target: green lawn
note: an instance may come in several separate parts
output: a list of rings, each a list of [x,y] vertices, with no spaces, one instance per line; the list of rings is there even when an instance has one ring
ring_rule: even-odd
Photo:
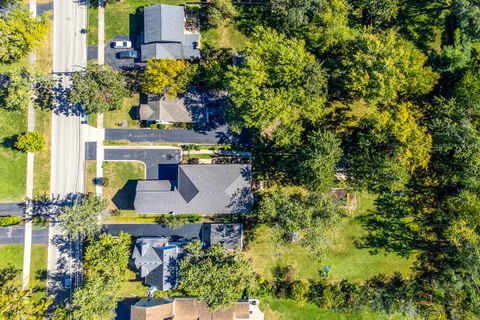
[[[0,195],[0,202],[15,201],[20,201],[24,199],[25,193],[26,171],[26,154],[15,150],[13,150],[14,136],[19,134],[26,130],[26,116],[25,112],[8,111],[0,108]]]
[[[274,320],[281,320],[285,319],[292,320],[362,320],[385,319],[401,319],[401,317],[388,317],[366,311],[360,311],[349,313],[335,311],[322,309],[311,303],[307,303],[299,305],[299,303],[295,301],[286,299],[262,299],[260,302],[260,306],[265,314],[265,319]]]
[[[36,130],[42,133],[45,139],[46,143],[46,149],[42,152],[38,152],[35,154],[34,171],[34,194],[39,195],[50,194],[50,173],[51,143],[51,111],[35,110],[35,122]]]
[[[262,224],[253,231],[253,241],[247,244],[246,254],[252,259],[255,271],[268,279],[272,279],[272,269],[278,265],[294,264],[298,272],[297,277],[319,279],[320,272],[327,263],[331,267],[329,277],[330,281],[339,281],[345,279],[351,281],[361,282],[379,273],[392,274],[397,271],[405,275],[409,275],[414,258],[406,259],[393,254],[387,254],[381,253],[376,255],[370,254],[369,249],[358,249],[354,243],[367,233],[356,218],[344,218],[329,236],[331,240],[330,248],[325,259],[319,261],[310,255],[308,251],[297,243],[279,244],[275,245],[271,240],[272,229]],[[373,208],[374,196],[360,192],[357,195],[357,214],[361,215]]]
[[[202,32],[202,40],[204,44],[208,44],[215,47],[222,48],[230,48],[236,51],[242,50],[245,46],[247,41],[247,37],[241,32],[236,29],[232,24],[228,26],[221,26],[215,29],[211,29],[204,32]]]
[[[0,245],[0,269],[11,265],[17,269],[21,271],[23,267],[23,259],[24,245],[20,244],[13,244],[9,245]],[[32,244],[31,269],[31,277],[40,280],[44,281],[44,277],[47,267],[48,245]]]
[[[94,7],[88,7],[88,25],[87,29],[88,31],[87,36],[88,46],[96,46],[98,43],[98,9]]]
[[[103,165],[104,177],[108,177],[108,185],[103,187],[103,194],[109,201],[109,209],[129,210],[133,210],[133,203],[135,194],[136,180],[145,178],[145,167],[143,163],[137,162],[118,161],[112,162],[105,161]]]
[[[139,16],[134,14],[137,9],[145,6],[157,4],[171,4],[175,5],[184,4],[185,0],[124,0],[116,4],[108,5],[105,9],[105,40],[108,41],[115,35],[136,34],[142,29],[143,19],[139,19]],[[92,12],[90,16],[94,14],[92,9]]]
[[[124,98],[121,109],[110,111],[104,113],[104,128],[119,128],[121,123],[126,122],[128,128],[139,128],[139,121],[133,119],[136,117],[136,113],[135,108],[138,108],[139,102],[139,97],[137,93],[131,97]]]

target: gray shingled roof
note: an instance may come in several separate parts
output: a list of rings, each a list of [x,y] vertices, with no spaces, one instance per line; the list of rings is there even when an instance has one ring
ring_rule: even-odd
[[[173,123],[203,123],[207,122],[207,108],[205,104],[201,99],[196,97],[197,93],[195,92],[188,92],[185,96],[170,98],[165,95],[160,98],[154,95],[149,95],[147,104],[141,104],[139,110],[140,120],[153,121],[157,121]]]
[[[236,223],[234,224],[204,224],[202,230],[202,242],[203,242],[210,246],[215,244],[219,244],[226,248],[231,249],[238,249],[242,250],[243,246],[243,229],[242,224]]]
[[[146,6],[144,9],[144,43],[161,42],[183,42],[184,38],[184,24],[185,22],[184,7],[172,5],[160,4],[161,5]]]
[[[177,184],[173,191],[167,191],[153,190],[145,191],[143,184],[148,182],[142,181],[138,181],[134,205],[137,213],[141,214],[168,213],[172,212],[179,213],[230,213],[249,212],[253,204],[253,196],[251,192],[251,169],[250,165],[242,164],[218,164],[214,165],[179,165],[178,170]]]
[[[184,6],[178,6],[161,4],[161,5],[146,6],[144,9],[144,31],[143,42],[141,46],[141,60],[144,61],[151,58],[162,59],[198,59],[201,57],[200,52],[200,33],[185,33],[184,27],[185,21]]]
[[[145,283],[151,286],[155,286],[157,289],[165,291],[175,287],[177,278],[177,263],[178,257],[182,250],[180,246],[183,243],[170,242],[165,238],[138,238],[132,254],[132,259],[135,266],[139,272],[141,277],[145,278]]]

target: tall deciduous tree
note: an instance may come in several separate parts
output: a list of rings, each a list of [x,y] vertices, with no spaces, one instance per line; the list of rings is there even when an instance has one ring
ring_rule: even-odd
[[[101,212],[105,210],[107,206],[106,200],[93,194],[86,194],[81,201],[76,200],[72,207],[66,207],[63,213],[58,217],[61,221],[61,226],[65,233],[74,239],[87,237],[91,237],[98,233],[101,229],[101,220],[100,222]]]
[[[332,187],[334,180],[334,172],[335,166],[342,156],[341,141],[334,133],[325,131],[315,131],[308,135],[307,142],[301,149],[299,153],[299,169],[298,173],[300,181],[306,185],[309,189],[319,191],[325,191]]]
[[[211,0],[208,7],[207,11],[208,17],[208,22],[212,27],[216,27],[227,24],[231,20],[235,18],[238,14],[236,9],[231,0]]]
[[[16,319],[29,320],[44,319],[47,308],[51,301],[45,298],[33,299],[34,289],[31,287],[25,290],[23,290],[17,279],[18,271],[12,267],[8,267],[0,270],[0,318],[8,320],[18,320]]]
[[[81,105],[86,113],[90,114],[103,112],[120,108],[124,97],[128,95],[123,75],[119,72],[114,70],[109,66],[93,64],[88,66],[84,72],[78,72],[73,74],[72,79],[72,87],[69,93],[69,98],[72,103]]]
[[[358,4],[362,10],[362,14],[365,25],[372,25],[377,26],[385,24],[395,19],[397,16],[399,9],[399,0],[359,0]]]
[[[23,110],[27,109],[29,103],[33,97],[32,95],[31,86],[32,86],[29,72],[25,69],[15,69],[3,75],[1,80],[0,87],[0,100],[3,107],[8,110]]]
[[[271,29],[257,28],[243,54],[244,58],[241,64],[232,68],[227,75],[229,82],[228,89],[231,95],[230,116],[232,125],[237,128],[244,127],[258,130],[264,136],[272,140],[278,145],[285,145],[298,143],[304,122],[317,120],[323,114],[323,107],[326,97],[326,74],[314,56],[307,52],[302,41],[287,38],[283,35]]]
[[[185,246],[186,256],[179,261],[179,282],[178,289],[183,291],[188,295],[194,296],[205,299],[208,306],[212,309],[219,309],[227,306],[241,298],[245,290],[249,290],[253,288],[256,280],[249,261],[245,259],[241,253],[237,252],[231,252],[219,245],[214,245],[206,249],[202,249],[202,242],[195,240]]]
[[[184,93],[187,89],[196,71],[196,66],[182,60],[166,59],[148,59],[146,69],[142,81],[142,90],[145,92],[157,94],[162,94],[166,93],[170,96],[175,96],[180,93]]]
[[[28,55],[32,49],[38,46],[44,38],[48,29],[48,15],[45,14],[40,17],[33,17],[29,10],[20,6],[15,6],[12,10],[8,11],[5,19],[0,19],[0,62],[7,63],[12,63]]]
[[[258,217],[261,223],[268,223],[274,226],[279,239],[272,239],[275,241],[282,241],[291,240],[294,233],[298,232],[302,244],[306,247],[316,256],[323,256],[326,252],[328,244],[328,240],[326,236],[327,231],[333,227],[342,214],[342,209],[329,196],[319,193],[311,193],[306,196],[298,193],[288,193],[282,190],[276,190],[262,195],[259,205],[258,212]]]
[[[430,92],[437,81],[438,76],[430,67],[426,66],[426,56],[411,43],[401,38],[393,30],[377,33],[373,33],[367,30],[358,37],[352,44],[350,52],[344,57],[343,66],[347,72],[345,76],[345,89],[355,96],[365,98],[373,102],[390,103],[395,103],[398,98],[415,97]]]

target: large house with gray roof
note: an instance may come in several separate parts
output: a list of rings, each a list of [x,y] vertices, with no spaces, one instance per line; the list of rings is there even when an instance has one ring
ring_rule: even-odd
[[[144,29],[141,50],[141,61],[152,58],[163,59],[198,59],[201,57],[200,52],[200,34],[191,32],[185,29],[185,14],[183,6],[161,4],[159,5],[146,6],[144,9]]]
[[[178,170],[176,180],[140,180],[137,184],[134,206],[138,214],[183,213],[213,214],[222,213],[245,213],[251,210],[253,203],[253,196],[251,190],[251,166],[247,164],[203,164],[201,165],[178,165]]]
[[[135,267],[139,272],[140,277],[145,278],[145,283],[162,291],[167,291],[175,287],[177,282],[178,260],[182,253],[182,245],[187,242],[169,242],[168,238],[147,237],[137,239],[132,256],[132,260]]]

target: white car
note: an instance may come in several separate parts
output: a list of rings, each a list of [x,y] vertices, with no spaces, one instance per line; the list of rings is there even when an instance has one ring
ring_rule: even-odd
[[[125,49],[132,48],[132,42],[130,41],[116,41],[112,42],[112,47],[118,49]]]

